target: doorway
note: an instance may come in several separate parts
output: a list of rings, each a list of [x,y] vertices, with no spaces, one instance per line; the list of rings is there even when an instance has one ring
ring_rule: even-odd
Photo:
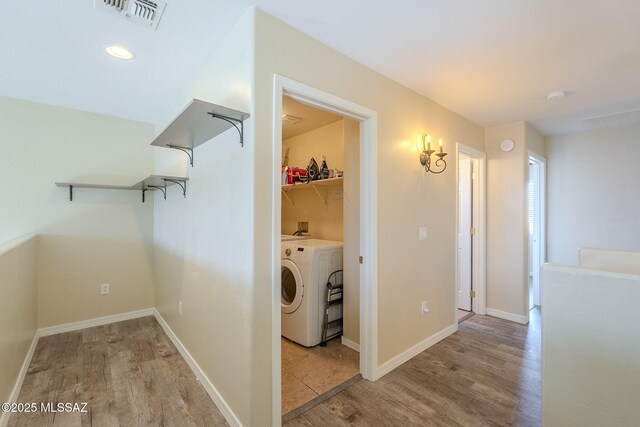
[[[282,204],[282,176],[281,169],[283,96],[287,96],[300,103],[343,116],[359,123],[359,213],[360,231],[356,237],[359,247],[357,256],[360,282],[359,291],[359,331],[360,373],[364,379],[376,380],[378,376],[377,346],[377,225],[376,190],[377,186],[376,171],[376,124],[377,116],[375,112],[359,105],[285,77],[276,75],[274,79],[273,152],[274,167],[272,201],[274,209],[271,235],[273,244],[272,257],[272,293],[271,310],[272,316],[271,329],[272,425],[280,425],[282,421],[282,396],[281,383],[282,379],[281,346],[282,315],[281,310],[281,253],[282,215],[279,208]]]
[[[528,201],[528,213],[529,251],[528,308],[530,310],[540,305],[540,267],[546,262],[545,245],[545,173],[546,163],[545,159],[529,151],[529,175],[527,201]]]
[[[359,307],[359,178],[359,122],[297,101],[285,95],[283,99],[282,130],[282,143],[281,270],[281,331],[282,407],[283,421],[290,419],[322,399],[324,394],[359,376],[360,366],[358,327]]]
[[[474,313],[485,314],[486,310],[485,281],[485,154],[465,145],[457,143],[457,190],[456,209],[457,213],[456,230],[456,290],[455,294],[457,319],[460,323]]]

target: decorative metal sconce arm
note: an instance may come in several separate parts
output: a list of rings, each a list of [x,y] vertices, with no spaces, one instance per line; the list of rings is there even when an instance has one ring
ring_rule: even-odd
[[[424,168],[426,173],[430,172],[435,174],[439,174],[446,170],[447,164],[444,158],[448,153],[443,152],[442,139],[439,140],[439,144],[440,152],[436,153],[436,150],[431,150],[431,143],[429,135],[422,135],[422,151],[420,154],[420,163]],[[434,153],[438,157],[433,164],[432,168],[432,156]],[[425,147],[425,138],[428,143]]]

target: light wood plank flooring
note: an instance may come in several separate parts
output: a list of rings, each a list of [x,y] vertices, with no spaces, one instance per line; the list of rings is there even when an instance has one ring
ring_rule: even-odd
[[[180,427],[229,425],[153,316],[137,319],[46,337],[40,339],[18,398],[16,402],[67,402],[72,403],[87,402],[88,413],[13,413],[8,427],[71,426],[178,426]]]
[[[540,309],[533,309],[530,326],[526,326],[487,316],[473,316],[459,325],[459,331],[415,357],[376,382],[361,380],[285,424],[287,427],[306,426],[494,426],[539,426],[541,417],[540,394]]]

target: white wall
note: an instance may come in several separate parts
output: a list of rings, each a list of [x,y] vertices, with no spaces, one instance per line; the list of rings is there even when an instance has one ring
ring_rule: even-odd
[[[189,173],[187,198],[173,197],[155,204],[154,239],[155,243],[154,262],[157,309],[203,370],[239,422],[251,426],[251,360],[259,355],[253,354],[250,331],[253,314],[253,210],[252,206],[254,170],[253,159],[254,148],[252,118],[244,122],[245,142],[242,148],[239,143],[239,136],[234,128],[196,148],[194,152],[194,168],[188,167],[187,156],[181,152],[157,148],[155,168],[158,173]],[[225,40],[214,41],[218,46],[193,86],[166,116],[173,118],[193,97],[243,111],[250,112],[253,19],[250,13],[240,20]],[[183,302],[183,316],[178,315],[178,301]],[[158,122],[157,132],[165,128],[167,122]]]
[[[19,374],[37,330],[37,238],[32,235],[15,239],[0,246],[0,299],[2,306],[0,313],[0,401],[9,402],[12,391],[18,378]],[[4,425],[3,421],[8,417],[9,413],[0,412],[0,425]]]
[[[548,160],[548,258],[551,262],[577,264],[577,252],[580,247],[595,247],[625,250],[640,250],[640,224],[638,220],[640,209],[640,175],[638,162],[640,158],[640,124],[629,125],[546,138],[546,148]]]
[[[637,339],[640,313],[637,309],[637,302],[640,298],[640,275],[612,272],[622,265],[617,254],[592,253],[585,262],[580,262],[587,268],[549,264],[542,266],[543,291],[542,299],[542,424],[546,426],[573,426],[577,427],[604,426],[636,427],[640,418],[637,391],[640,380],[640,346]],[[640,271],[639,254],[621,254],[632,262],[623,269]],[[608,260],[615,260],[611,265],[606,266]],[[600,271],[594,267],[603,267],[605,271]]]
[[[297,229],[297,221],[308,221],[310,233],[313,238],[328,240],[343,241],[343,187],[328,188],[327,205],[323,202],[312,188],[298,187],[287,193],[292,202],[283,196],[282,203],[282,234],[292,235]],[[283,140],[283,153],[289,148],[289,166],[306,168],[311,157],[315,158],[320,167],[322,163],[321,156],[326,155],[328,167],[344,170],[344,128],[343,119],[303,134]]]
[[[152,252],[153,206],[152,197],[143,205],[140,193],[127,191],[80,189],[75,190],[74,202],[69,202],[68,189],[55,187],[55,181],[82,181],[90,183],[133,184],[146,177],[152,170],[152,151],[149,145],[153,136],[153,127],[147,124],[57,107],[0,97],[0,127],[2,152],[0,166],[4,177],[0,185],[0,198],[5,204],[0,214],[0,243],[29,232],[38,235],[38,325],[42,327],[147,308],[153,306],[153,293],[151,262]],[[100,283],[111,283],[111,295],[99,296]]]

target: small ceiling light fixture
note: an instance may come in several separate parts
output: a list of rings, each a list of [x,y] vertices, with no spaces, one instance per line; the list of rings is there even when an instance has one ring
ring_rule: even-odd
[[[556,102],[561,100],[565,98],[567,96],[566,95],[565,91],[551,91],[547,96],[547,100],[552,102]]]
[[[436,153],[436,151],[431,149],[431,139],[430,135],[422,135],[422,151],[420,154],[420,163],[424,168],[426,172],[430,172],[435,174],[439,174],[443,172],[447,168],[447,164],[444,158],[448,153],[443,152],[443,146],[442,139],[439,139],[439,153]],[[431,164],[431,157],[434,152],[438,158],[434,163],[434,167],[442,169],[438,170],[432,169]],[[425,148],[425,138],[427,142],[427,144]]]
[[[117,45],[109,46],[105,49],[107,53],[116,58],[124,60],[129,60],[134,58],[134,54],[129,50],[122,46]]]

